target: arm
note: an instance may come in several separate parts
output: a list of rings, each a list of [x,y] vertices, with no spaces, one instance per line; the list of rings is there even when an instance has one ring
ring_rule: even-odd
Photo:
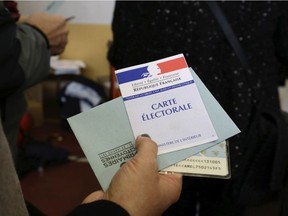
[[[16,156],[16,145],[17,129],[21,118],[25,109],[25,100],[23,94],[23,90],[41,81],[48,75],[49,69],[50,54],[58,54],[63,51],[67,41],[68,30],[67,30],[64,17],[55,16],[51,16],[43,13],[30,15],[25,21],[26,24],[17,22],[20,16],[17,9],[17,3],[12,1],[0,1],[0,70],[1,74],[0,85],[0,110],[3,121],[3,126],[14,156]]]
[[[25,88],[26,88],[38,82],[47,76],[49,71],[49,64],[51,55],[57,55],[63,52],[67,44],[68,40],[68,31],[65,20],[64,16],[53,15],[49,15],[45,13],[36,13],[22,19],[20,24],[18,24],[17,39],[21,42],[22,50],[26,50],[19,59],[20,64],[26,73],[26,80]]]
[[[25,75],[25,82],[21,89],[25,89],[31,86],[44,79],[48,75],[50,66],[50,52],[49,47],[43,34],[34,28],[28,25],[24,24],[17,24],[17,30],[16,37],[19,42],[22,52],[18,59],[18,63],[23,71]]]

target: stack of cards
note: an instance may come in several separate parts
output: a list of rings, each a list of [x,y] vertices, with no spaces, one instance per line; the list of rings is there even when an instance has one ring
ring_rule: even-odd
[[[183,55],[179,54],[174,56],[139,65],[117,70],[116,75],[122,96],[85,112],[69,118],[68,121],[103,189],[107,188],[113,176],[117,171],[122,163],[132,158],[135,153],[134,145],[135,139],[138,135],[147,134],[158,144],[158,161],[159,169],[163,172],[179,172],[185,175],[208,176],[219,178],[229,178],[229,159],[227,139],[240,131],[202,82],[193,70],[189,68]]]

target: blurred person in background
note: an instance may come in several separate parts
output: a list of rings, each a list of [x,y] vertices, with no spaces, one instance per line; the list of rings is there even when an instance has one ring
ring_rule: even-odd
[[[23,94],[23,90],[45,78],[48,74],[49,70],[49,61],[51,55],[57,55],[63,52],[67,43],[68,31],[64,17],[56,15],[48,15],[45,13],[36,13],[21,19],[20,23],[18,22],[20,15],[17,9],[17,3],[12,1],[0,1],[0,70],[1,74],[0,87],[1,112],[0,127],[0,215],[14,216],[37,215],[44,215],[41,211],[30,205],[26,206],[16,172],[11,151],[16,159],[17,154],[16,141],[19,122],[25,110],[26,105]],[[144,137],[139,137],[136,141],[137,153],[133,159],[124,164],[114,177],[107,191],[97,191],[86,198],[81,205],[70,213],[72,215],[93,215],[101,213],[107,215],[160,215],[172,204],[178,200],[181,191],[182,183],[182,179],[181,175],[161,175],[158,173],[157,156],[157,146],[150,138]],[[138,193],[138,199],[133,195]]]
[[[116,1],[112,23],[113,39],[108,55],[109,60],[112,66],[118,69],[147,62],[182,53],[185,55],[188,65],[192,67],[242,132],[229,140],[230,146],[231,168],[231,179],[227,180],[192,177],[184,177],[182,194],[178,202],[169,209],[164,215],[174,215],[227,216],[249,215],[249,211],[253,215],[280,215],[278,205],[271,205],[276,208],[266,212],[267,203],[275,201],[280,205],[279,196],[265,196],[265,187],[269,187],[270,182],[271,169],[276,142],[273,144],[274,135],[267,130],[267,137],[263,137],[264,141],[269,138],[273,140],[268,148],[262,150],[270,156],[264,159],[264,163],[251,173],[252,178],[259,178],[259,192],[256,197],[247,196],[247,206],[237,202],[239,184],[245,176],[244,170],[250,165],[245,165],[247,152],[252,148],[247,141],[247,133],[253,117],[256,104],[252,92],[256,92],[262,102],[263,109],[273,109],[277,115],[281,112],[279,102],[278,89],[280,64],[288,65],[288,2],[263,1],[259,2],[249,1],[217,2],[235,33],[245,53],[253,73],[248,72],[242,65],[205,1],[127,1]],[[278,171],[285,168],[284,162],[282,167],[277,167]],[[247,77],[252,81],[252,85],[247,81]],[[256,132],[252,139],[257,138]],[[251,206],[261,206],[255,209]]]
[[[26,109],[26,103],[23,91],[29,87],[43,80],[48,74],[50,67],[50,56],[59,54],[63,52],[68,40],[68,31],[64,17],[56,15],[49,15],[45,13],[36,13],[21,19],[17,7],[17,3],[13,1],[0,1],[0,71],[1,75],[0,84],[0,114],[1,112],[0,129],[1,135],[0,142],[0,215],[28,215],[23,198],[18,178],[16,173],[14,164],[16,163],[17,155],[17,137],[19,130],[19,123]]]

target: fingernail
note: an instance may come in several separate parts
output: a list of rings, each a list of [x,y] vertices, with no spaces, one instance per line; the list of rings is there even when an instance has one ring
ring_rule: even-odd
[[[120,168],[121,167],[127,162],[124,162],[120,164]]]
[[[141,134],[142,138],[143,137],[151,138],[148,134]]]

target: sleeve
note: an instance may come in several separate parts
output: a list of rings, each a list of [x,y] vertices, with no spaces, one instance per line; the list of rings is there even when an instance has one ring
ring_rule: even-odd
[[[104,215],[123,216],[129,216],[128,212],[120,206],[110,201],[104,200],[101,200],[86,204],[84,204],[79,206],[67,215],[68,216],[83,216],[81,215],[90,216],[100,216]]]
[[[50,56],[50,52],[46,37],[37,29],[25,24],[18,24],[17,27],[16,37],[20,43],[21,49],[21,53],[19,57],[18,62],[24,72],[25,76],[25,82],[22,88],[24,89],[29,87],[37,83],[42,80],[47,76],[49,72]]]

